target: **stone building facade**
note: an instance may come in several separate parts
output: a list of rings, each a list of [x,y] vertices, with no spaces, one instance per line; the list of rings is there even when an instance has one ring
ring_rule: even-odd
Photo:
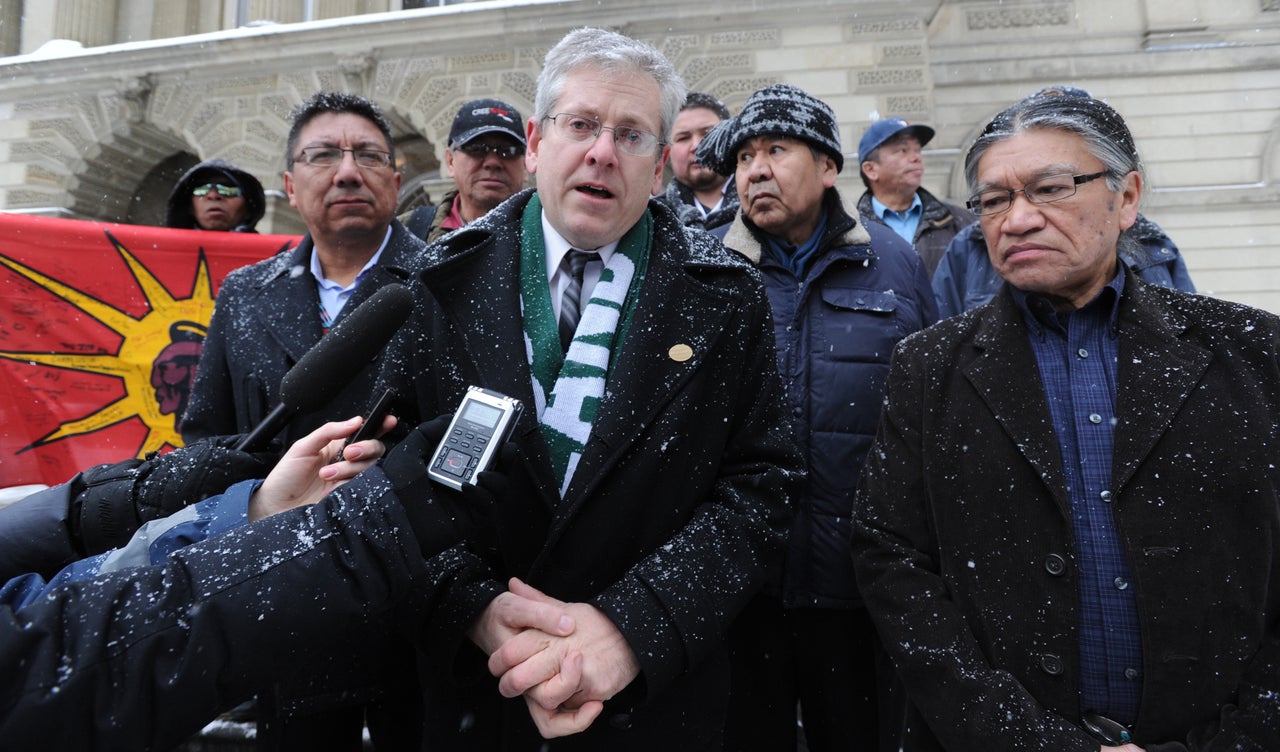
[[[173,178],[200,158],[223,157],[255,173],[272,193],[262,231],[299,232],[300,222],[280,192],[288,111],[317,89],[348,90],[373,98],[388,112],[398,136],[408,195],[421,190],[438,197],[443,185],[439,167],[452,114],[466,99],[493,94],[531,113],[535,81],[544,51],[571,27],[600,24],[652,42],[670,56],[693,89],[712,92],[735,110],[759,87],[779,81],[800,85],[834,106],[850,161],[862,131],[876,117],[896,115],[935,126],[939,133],[927,150],[926,186],[940,195],[963,199],[962,153],[985,120],[1005,105],[1047,84],[1071,83],[1111,102],[1131,123],[1146,161],[1149,188],[1143,211],[1162,225],[1180,246],[1201,291],[1280,312],[1280,0],[702,0],[484,0],[443,5],[436,0],[0,0],[0,93],[0,210],[156,224]],[[841,175],[841,189],[861,193],[856,168]]]

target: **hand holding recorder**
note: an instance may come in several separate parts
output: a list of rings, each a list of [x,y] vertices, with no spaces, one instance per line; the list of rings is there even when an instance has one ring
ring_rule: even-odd
[[[441,416],[416,427],[388,453],[382,462],[383,470],[405,508],[425,556],[442,550],[441,539],[452,536],[453,541],[466,540],[477,554],[494,556],[498,554],[493,509],[506,492],[507,482],[501,473],[490,469],[494,464],[505,465],[514,461],[516,448],[507,442],[521,411],[520,401],[472,386],[455,414]],[[429,510],[428,505],[444,505],[452,525],[450,529],[440,530],[438,510]]]

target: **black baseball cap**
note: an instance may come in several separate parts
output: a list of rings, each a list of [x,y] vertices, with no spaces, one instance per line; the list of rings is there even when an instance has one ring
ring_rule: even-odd
[[[459,147],[485,133],[497,132],[510,136],[523,147],[527,146],[524,130],[524,120],[518,110],[509,104],[496,99],[487,98],[469,101],[461,106],[453,122],[449,135],[448,146],[452,148]]]

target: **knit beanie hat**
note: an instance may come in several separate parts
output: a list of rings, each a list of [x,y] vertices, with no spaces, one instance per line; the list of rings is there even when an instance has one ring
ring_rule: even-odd
[[[742,143],[754,137],[765,135],[779,135],[793,137],[804,141],[832,156],[838,172],[844,167],[838,127],[834,112],[827,104],[799,88],[788,84],[775,84],[755,92],[747,101],[738,115],[722,122],[705,137],[698,147],[695,158],[700,163],[723,175],[732,175],[736,168],[736,152]]]

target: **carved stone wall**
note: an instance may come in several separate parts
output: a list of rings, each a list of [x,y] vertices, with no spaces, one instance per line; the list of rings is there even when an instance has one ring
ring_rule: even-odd
[[[527,4],[488,2],[229,31],[193,37],[94,49],[45,59],[32,56],[0,59],[0,209],[116,220],[140,215],[157,192],[142,188],[154,168],[177,155],[227,158],[254,173],[273,194],[263,230],[293,232],[301,227],[282,195],[283,144],[292,107],[320,88],[360,92],[384,106],[399,137],[420,139],[437,157],[412,181],[436,193],[446,183],[434,172],[454,113],[463,100],[497,95],[531,115],[536,77],[547,48],[576,25],[603,25],[654,43],[669,56],[693,89],[713,93],[735,110],[759,87],[785,80],[826,99],[837,112],[847,162],[838,187],[859,194],[856,143],[870,121],[892,115],[930,124],[938,133],[926,151],[926,186],[940,195],[963,199],[962,152],[984,123],[1005,105],[1047,84],[1071,82],[1111,102],[1131,122],[1146,162],[1149,182],[1144,211],[1168,230],[1180,246],[1202,290],[1280,311],[1280,13],[1276,0],[1187,0],[1176,5],[1102,0],[794,0],[778,3],[665,0],[568,0]],[[143,0],[52,0],[26,9],[29,22],[56,26],[52,10],[79,8],[98,14],[115,9],[158,26],[180,23],[207,31],[214,5],[198,0],[149,16],[139,9]],[[311,5],[317,18],[398,8],[394,0],[322,0]],[[297,0],[252,0],[255,11],[285,22],[304,5]]]

